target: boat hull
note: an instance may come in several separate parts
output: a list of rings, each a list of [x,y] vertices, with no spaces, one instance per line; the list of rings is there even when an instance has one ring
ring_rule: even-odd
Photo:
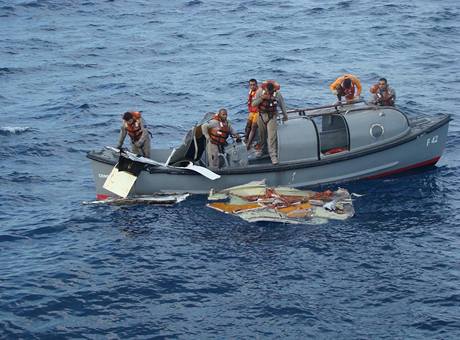
[[[264,169],[260,167],[220,171],[221,178],[213,181],[203,176],[186,170],[180,171],[171,171],[167,169],[155,169],[151,171],[142,171],[130,193],[134,195],[147,195],[159,192],[192,193],[205,194],[211,189],[219,190],[257,180],[265,179],[269,186],[311,187],[321,184],[335,183],[367,178],[376,178],[394,174],[420,167],[434,165],[442,155],[446,143],[449,119],[428,129],[391,144],[356,152],[345,152],[333,155],[329,155],[315,162],[295,163],[288,163]],[[97,199],[104,199],[115,195],[102,188],[105,180],[113,168],[114,163],[106,162],[89,157],[92,161],[94,178],[96,182]]]

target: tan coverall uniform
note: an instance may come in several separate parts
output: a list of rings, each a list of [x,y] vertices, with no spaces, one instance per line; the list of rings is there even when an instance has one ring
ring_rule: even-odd
[[[211,142],[211,139],[209,134],[209,130],[212,129],[219,128],[221,123],[221,122],[215,119],[211,119],[209,122],[202,125],[202,132],[206,139],[206,151],[208,163],[208,167],[214,169],[218,169],[220,165],[219,160],[219,154],[222,151],[223,145],[217,145]],[[232,127],[231,123],[227,119],[227,123],[230,131],[229,135],[236,136],[238,135],[236,130]]]
[[[277,116],[270,117],[269,113],[260,110],[258,119],[259,139],[259,143],[261,147],[261,152],[265,154],[268,146],[268,152],[270,157],[273,164],[278,164],[277,143]],[[279,91],[275,91],[274,98],[277,102],[277,109],[280,108],[283,115],[283,119],[286,120],[288,119],[285,102],[283,97]],[[252,105],[254,106],[258,106],[262,103],[263,99],[262,97],[266,90],[262,88],[259,88],[254,99],[253,98]]]
[[[141,155],[144,157],[150,158],[151,149],[151,145],[150,135],[144,120],[142,117],[136,120],[135,124],[139,124],[142,133],[138,140],[135,141],[131,138],[132,151],[134,154]],[[127,122],[123,122],[120,133],[118,145],[118,148],[121,148],[122,146],[128,131],[126,126]]]

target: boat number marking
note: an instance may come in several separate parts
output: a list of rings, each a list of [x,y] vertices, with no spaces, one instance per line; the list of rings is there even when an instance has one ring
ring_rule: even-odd
[[[98,176],[100,178],[106,178],[109,176],[107,174],[103,174],[99,173]]]
[[[436,144],[438,141],[438,135],[436,135],[431,138],[427,138],[426,145],[427,148],[430,144]]]

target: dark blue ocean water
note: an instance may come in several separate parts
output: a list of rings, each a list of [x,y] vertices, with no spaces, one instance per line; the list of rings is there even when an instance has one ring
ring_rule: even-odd
[[[456,0],[432,1],[300,1],[146,1],[0,0],[0,338],[79,338],[92,339],[163,338],[204,339],[208,338],[453,339],[460,338],[460,197],[458,180],[460,172],[458,107],[460,88],[460,3]],[[348,221],[302,226],[248,223],[204,208],[205,197],[196,196],[174,207],[140,206],[87,206],[80,203],[95,198],[90,162],[84,155],[91,149],[116,143],[122,111],[141,108],[154,133],[153,144],[173,147],[202,114],[225,106],[239,130],[245,123],[246,82],[250,78],[279,80],[289,108],[334,102],[327,85],[345,71],[360,76],[365,90],[383,75],[397,91],[399,106],[410,113],[452,113],[447,150],[435,168],[394,178],[347,183],[343,187],[366,196],[355,201],[356,216]]]

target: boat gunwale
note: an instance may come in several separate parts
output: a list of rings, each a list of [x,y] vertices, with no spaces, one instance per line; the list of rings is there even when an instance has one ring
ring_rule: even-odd
[[[235,168],[214,170],[214,172],[220,175],[237,175],[257,173],[277,172],[286,171],[319,166],[348,160],[387,150],[409,142],[424,134],[429,133],[449,123],[452,119],[450,114],[443,114],[444,116],[437,122],[415,133],[411,133],[396,140],[386,143],[369,147],[363,150],[353,151],[349,151],[343,154],[335,154],[334,157],[310,161],[297,161],[281,163],[275,166],[270,164],[252,165],[242,168]],[[159,173],[168,173],[178,175],[186,174],[187,175],[199,176],[200,175],[185,169],[166,167],[159,167],[147,165],[146,169],[150,174]],[[115,166],[116,162],[107,160],[108,159],[92,154],[90,150],[87,154],[88,159]],[[407,120],[409,118],[403,113]]]

